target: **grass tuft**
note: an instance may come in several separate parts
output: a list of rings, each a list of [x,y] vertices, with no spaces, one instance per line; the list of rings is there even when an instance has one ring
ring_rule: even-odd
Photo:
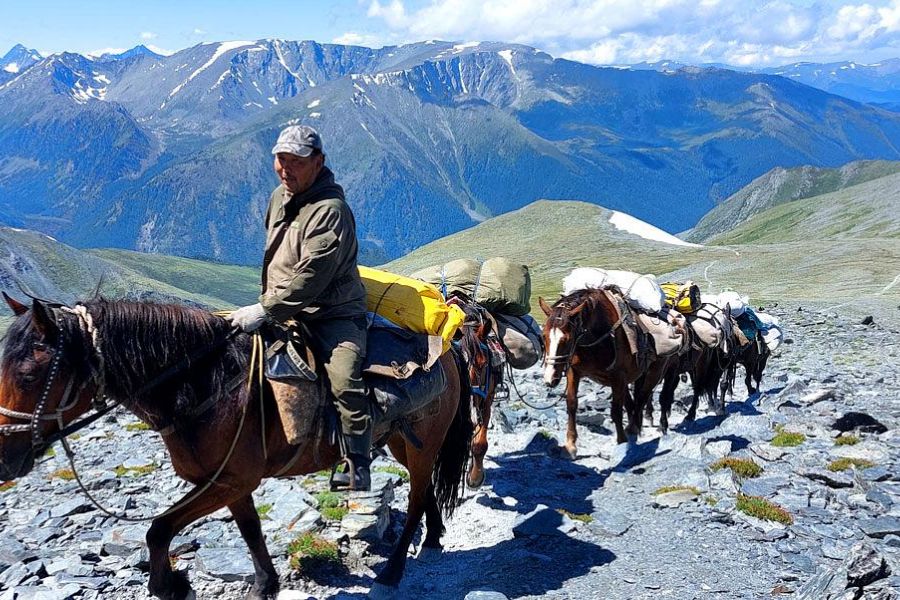
[[[718,502],[718,499],[715,497],[711,495],[707,495],[704,497],[704,501],[707,505],[711,506],[715,506]]]
[[[588,524],[592,523],[594,521],[593,517],[589,514],[581,514],[573,513],[567,510],[563,509],[556,509],[558,513],[567,517],[573,520]]]
[[[0,493],[8,491],[14,488],[17,484],[15,481],[8,481],[0,483]]]
[[[117,477],[124,477],[126,476],[137,477],[149,474],[157,470],[159,465],[154,464],[142,465],[144,466],[126,468],[122,465],[120,465],[114,469],[114,472]]]
[[[793,518],[790,513],[783,508],[762,497],[738,494],[736,508],[746,514],[759,519],[777,522],[787,525],[793,524]]]
[[[714,462],[710,465],[710,469],[715,472],[726,468],[731,470],[733,474],[741,478],[753,478],[757,477],[763,472],[763,468],[751,459],[731,457],[725,457]]]
[[[292,569],[301,572],[308,572],[317,570],[324,566],[340,564],[340,558],[337,544],[324,539],[312,533],[305,533],[297,538],[288,545],[289,562]]]
[[[318,504],[318,510],[326,520],[333,521],[340,521],[349,511],[346,501],[343,495],[335,492],[327,491],[314,494]]]
[[[858,444],[860,442],[860,438],[855,435],[844,435],[839,437],[835,438],[834,443],[835,446],[850,446]]]
[[[75,474],[73,470],[66,468],[61,468],[54,471],[48,475],[48,479],[52,480],[55,479],[60,479],[66,481],[71,481],[75,479]]]
[[[702,493],[697,487],[691,486],[663,486],[652,492],[651,495],[656,496],[667,493],[679,491],[689,491],[698,496]]]
[[[268,515],[271,511],[274,505],[270,504],[262,504],[256,507],[257,513],[262,520],[268,520]]]
[[[151,429],[150,426],[143,422],[136,422],[134,423],[130,423],[125,426],[126,431],[132,432],[137,431],[146,431]]]
[[[410,478],[409,474],[404,468],[391,465],[381,466],[375,468],[374,471],[379,472],[392,474],[400,477],[403,481],[408,482]]]
[[[876,466],[876,463],[866,459],[850,458],[841,458],[835,460],[828,464],[827,469],[833,472],[840,472],[848,470],[852,468],[857,469],[866,469]]]
[[[52,446],[47,448],[43,456],[46,457],[50,458],[54,458],[56,456],[56,452],[55,450]]]
[[[801,445],[806,440],[806,436],[802,433],[786,431],[781,425],[776,428],[776,434],[773,438],[771,444],[776,447],[795,447]]]

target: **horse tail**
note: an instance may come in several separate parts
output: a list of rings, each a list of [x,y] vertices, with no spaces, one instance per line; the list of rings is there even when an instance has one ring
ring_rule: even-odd
[[[434,466],[432,481],[438,506],[447,517],[451,516],[465,488],[465,478],[474,430],[471,414],[471,386],[468,369],[459,350],[455,347],[451,349],[459,376],[460,395],[456,413],[448,430]]]

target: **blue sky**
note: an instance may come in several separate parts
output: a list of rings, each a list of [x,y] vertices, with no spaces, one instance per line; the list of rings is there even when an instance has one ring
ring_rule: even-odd
[[[378,46],[431,39],[466,41],[500,40],[536,46],[555,55],[598,64],[615,64],[671,59],[694,63],[719,62],[741,65],[777,65],[803,60],[856,60],[868,63],[900,55],[900,0],[405,0],[335,0],[324,2],[307,0],[251,2],[201,0],[122,2],[44,0],[39,6],[24,2],[4,3],[0,31],[0,54],[17,42],[43,52],[74,51],[85,53],[128,48],[141,43],[169,53],[201,42],[266,38],[301,39]]]

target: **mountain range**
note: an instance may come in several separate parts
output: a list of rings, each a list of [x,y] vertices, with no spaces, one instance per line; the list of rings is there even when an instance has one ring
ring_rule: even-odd
[[[293,123],[310,123],[322,131],[329,160],[356,213],[365,262],[378,263],[401,255],[425,243],[543,198],[582,200],[631,214],[669,231],[686,230],[723,199],[776,166],[834,167],[855,159],[900,159],[900,115],[769,74],[737,72],[719,68],[666,70],[602,68],[554,58],[533,48],[516,44],[428,42],[376,49],[305,41],[261,40],[202,44],[164,57],[142,49],[94,58],[67,52],[40,59],[19,46],[16,54],[36,60],[0,81],[0,220],[9,225],[38,230],[78,247],[113,247],[258,265],[262,240],[262,214],[275,181],[269,151],[280,128]]]

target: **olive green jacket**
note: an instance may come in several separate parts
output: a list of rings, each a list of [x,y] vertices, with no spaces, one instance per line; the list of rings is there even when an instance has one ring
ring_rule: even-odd
[[[281,185],[272,192],[266,216],[267,237],[262,272],[262,293],[260,302],[268,315],[280,322],[293,318],[304,320],[354,317],[364,315],[366,310],[366,294],[357,267],[358,244],[354,217],[344,198],[343,188],[335,183],[333,172],[324,167],[313,184],[305,193],[291,195]]]

